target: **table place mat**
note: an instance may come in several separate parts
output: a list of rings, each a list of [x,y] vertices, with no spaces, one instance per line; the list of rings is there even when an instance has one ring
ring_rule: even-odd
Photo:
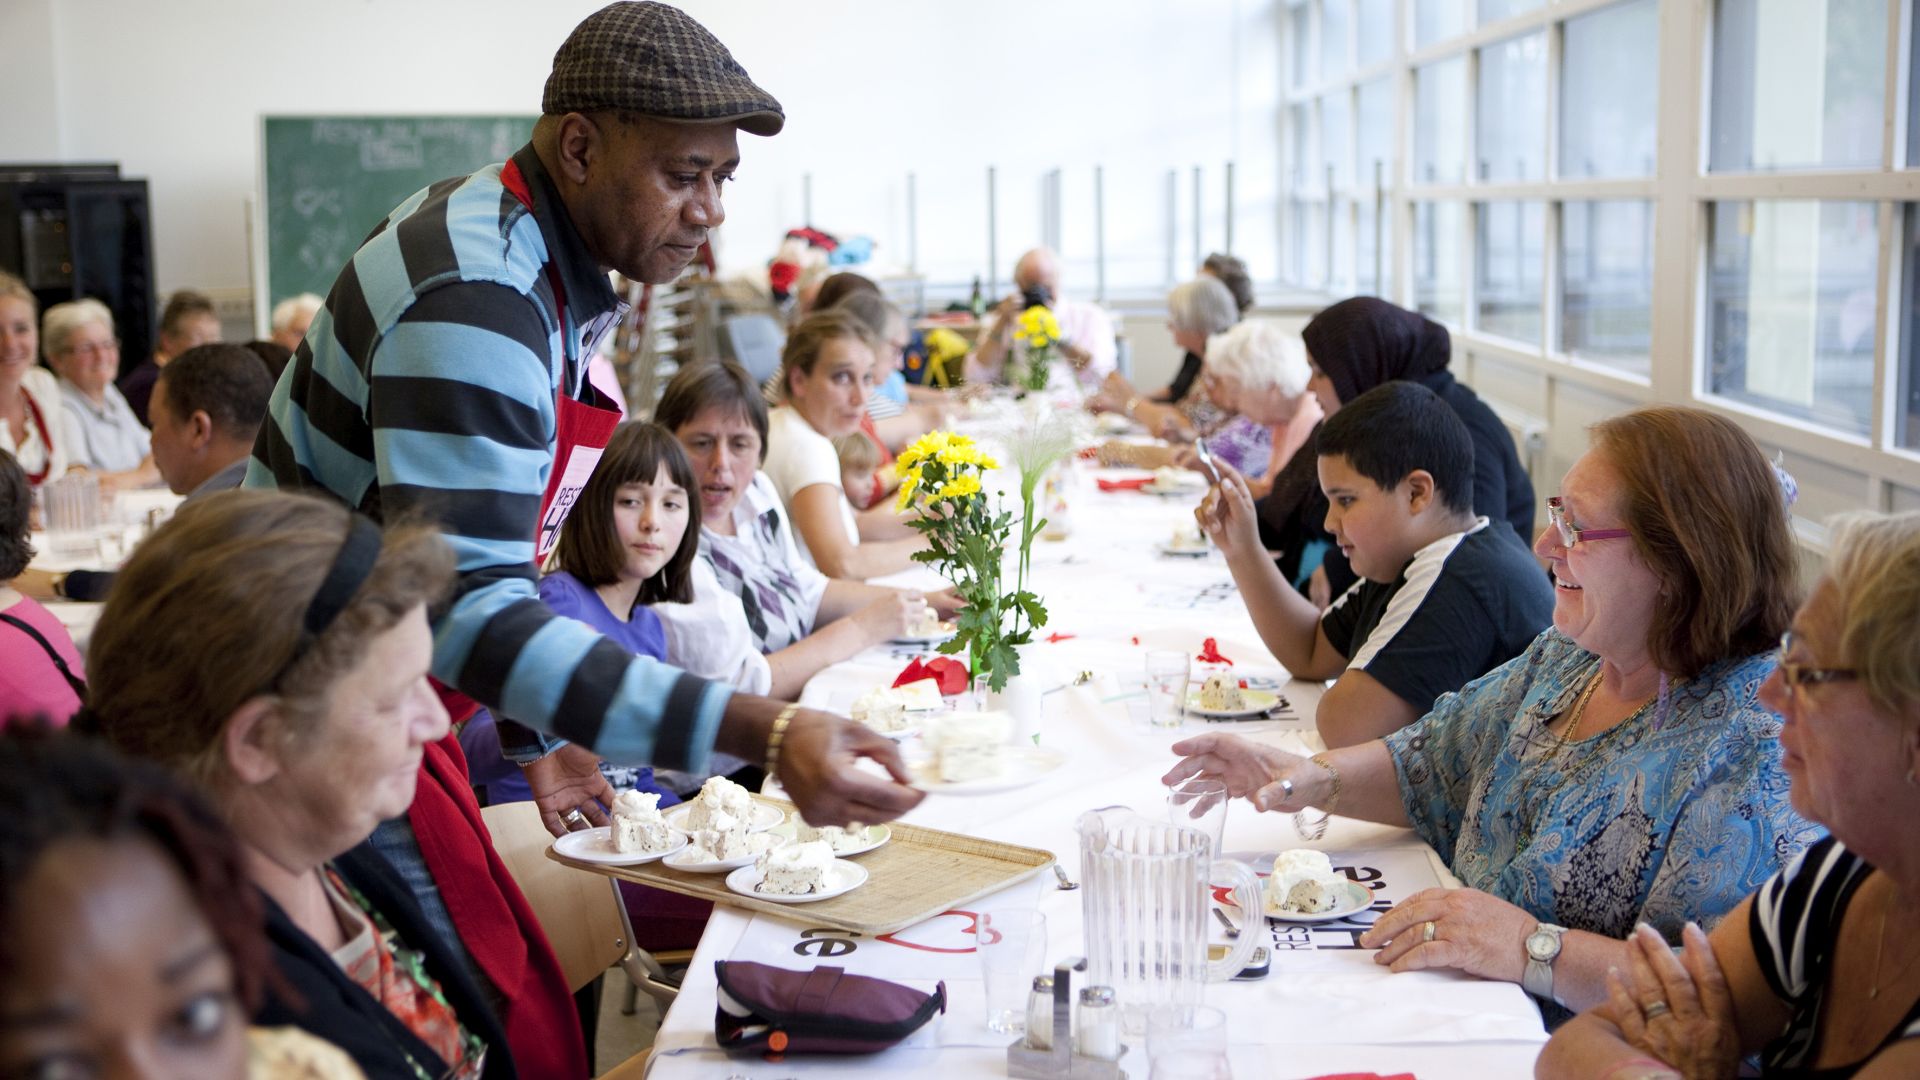
[[[869,871],[868,882],[841,896],[808,904],[780,904],[735,893],[725,885],[726,874],[696,874],[673,869],[661,861],[635,866],[596,865],[569,859],[549,847],[546,857],[572,867],[815,926],[879,935],[901,930],[1035,875],[1056,862],[1051,852],[893,821],[891,842],[878,849],[852,858]],[[755,796],[759,800],[792,814],[792,803]]]

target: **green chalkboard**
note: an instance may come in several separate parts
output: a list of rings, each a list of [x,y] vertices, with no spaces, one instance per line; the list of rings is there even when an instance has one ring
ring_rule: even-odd
[[[529,139],[536,116],[264,116],[262,150],[268,305],[303,291],[325,296],[343,266],[374,226],[407,196],[437,180],[470,172],[490,163],[504,161]]]

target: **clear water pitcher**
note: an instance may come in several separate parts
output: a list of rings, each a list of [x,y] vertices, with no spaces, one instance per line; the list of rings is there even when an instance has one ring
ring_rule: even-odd
[[[1198,1005],[1205,981],[1227,981],[1245,967],[1262,934],[1242,933],[1225,958],[1209,964],[1207,940],[1213,877],[1231,880],[1240,910],[1260,919],[1261,886],[1253,870],[1242,862],[1213,859],[1211,839],[1200,831],[1149,818],[1122,806],[1089,811],[1079,818],[1085,935],[1091,985],[1113,986],[1128,1032],[1144,1032],[1147,1016],[1156,1005]]]

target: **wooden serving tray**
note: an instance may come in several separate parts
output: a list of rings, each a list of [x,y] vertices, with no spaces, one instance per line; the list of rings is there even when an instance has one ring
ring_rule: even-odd
[[[890,841],[879,849],[850,858],[869,870],[868,881],[850,892],[830,899],[804,904],[782,904],[742,895],[726,888],[726,873],[698,874],[673,869],[661,861],[633,866],[613,866],[581,862],[561,856],[549,846],[546,856],[564,865],[665,890],[819,926],[847,929],[875,936],[908,927],[1044,871],[1057,860],[1047,851],[895,822]],[[757,800],[793,814],[792,803],[755,796]]]

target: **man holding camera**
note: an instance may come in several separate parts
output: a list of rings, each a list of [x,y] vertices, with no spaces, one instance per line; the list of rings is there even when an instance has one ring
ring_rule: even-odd
[[[1013,282],[1018,292],[997,304],[968,364],[968,378],[984,381],[1000,380],[1013,344],[1013,335],[1020,315],[1030,307],[1041,306],[1051,310],[1063,333],[1059,354],[1071,364],[1076,379],[1085,390],[1094,391],[1116,367],[1116,339],[1111,317],[1097,304],[1070,300],[1060,296],[1058,257],[1045,247],[1028,250],[1016,263]]]

